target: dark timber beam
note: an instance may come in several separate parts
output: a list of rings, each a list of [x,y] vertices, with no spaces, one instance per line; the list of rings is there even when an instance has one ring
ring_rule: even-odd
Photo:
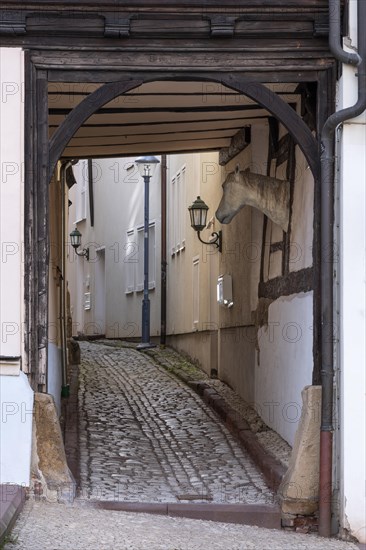
[[[65,148],[73,136],[83,123],[99,109],[120,95],[147,82],[162,81],[198,81],[215,82],[244,94],[272,113],[287,129],[304,154],[315,178],[319,173],[318,143],[311,132],[298,114],[282,99],[277,94],[261,84],[247,81],[244,76],[223,74],[219,79],[217,72],[203,75],[185,73],[184,79],[180,73],[153,73],[149,72],[145,73],[136,72],[133,77],[137,80],[125,80],[121,82],[112,82],[100,87],[75,107],[52,136],[50,144],[49,178]]]
[[[246,127],[239,130],[232,138],[229,147],[221,149],[219,152],[219,165],[225,165],[233,158],[247,147],[250,143],[251,136],[250,135],[250,127]]]
[[[274,300],[284,296],[306,292],[313,290],[314,281],[313,272],[313,268],[306,268],[294,272],[290,272],[286,275],[281,277],[277,277],[266,282],[259,282],[258,293],[259,298],[266,298]]]
[[[76,107],[70,113],[51,138],[49,148],[49,167],[48,179],[49,181],[55,168],[57,162],[66,146],[75,133],[86,120],[98,109],[116,97],[128,91],[141,85],[144,81],[140,80],[126,80],[122,82],[113,82],[106,84],[91,94],[86,98]]]
[[[76,83],[95,84],[93,83],[103,84],[107,82],[124,80],[130,71],[129,69],[121,70],[120,68],[115,70],[110,66],[103,70],[99,70],[99,64],[96,69],[92,70],[79,68],[74,70],[64,67],[53,67],[48,70],[49,82],[58,83]],[[248,82],[279,83],[308,82],[313,82],[318,80],[318,72],[313,65],[309,70],[302,69],[297,62],[295,73],[290,70],[286,71],[283,70],[283,65],[279,66],[278,70],[270,72],[257,69],[249,68],[245,70],[245,77]],[[227,72],[243,71],[243,67],[228,67]],[[180,76],[184,80],[184,68]],[[45,58],[41,64],[47,66]],[[202,73],[202,69],[200,68],[196,71]]]

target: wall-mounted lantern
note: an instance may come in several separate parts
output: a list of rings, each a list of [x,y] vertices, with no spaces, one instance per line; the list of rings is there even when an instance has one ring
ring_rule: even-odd
[[[222,252],[222,231],[211,233],[212,240],[208,242],[201,240],[200,233],[206,226],[208,207],[204,201],[198,196],[191,206],[188,207],[191,223],[192,228],[196,231],[199,239],[202,243],[207,245],[212,244],[216,246],[219,250],[219,252]]]
[[[75,253],[79,256],[83,256],[85,257],[88,262],[89,260],[89,248],[85,248],[80,252],[79,253],[77,249],[81,246],[81,239],[82,235],[76,227],[70,234],[71,244],[75,250]]]

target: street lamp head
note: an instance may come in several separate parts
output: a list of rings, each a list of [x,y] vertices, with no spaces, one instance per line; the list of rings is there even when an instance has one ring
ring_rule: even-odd
[[[75,227],[75,228],[70,234],[71,244],[75,250],[81,245],[81,238],[82,236],[79,230]]]
[[[156,167],[160,162],[155,156],[146,156],[144,157],[140,157],[135,160],[135,162],[139,171],[140,175],[144,177],[145,176],[152,177],[155,171]]]
[[[188,207],[189,212],[191,221],[191,225],[194,230],[198,232],[202,231],[206,226],[206,221],[207,217],[208,207],[204,201],[198,196],[191,206]]]

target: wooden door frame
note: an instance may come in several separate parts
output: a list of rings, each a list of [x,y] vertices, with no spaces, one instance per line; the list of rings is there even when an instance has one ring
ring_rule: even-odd
[[[219,83],[251,98],[265,108],[285,126],[306,157],[315,179],[315,203],[313,268],[314,272],[313,286],[314,292],[314,348],[317,341],[320,327],[319,290],[320,271],[319,246],[319,216],[320,154],[319,143],[302,119],[284,100],[265,86],[261,82],[281,82],[278,64],[272,71],[256,72],[254,67],[250,74],[238,71],[231,73],[224,69],[209,67],[203,74],[189,69],[174,71],[171,66],[157,69],[153,66],[149,69],[138,67],[125,69],[122,52],[120,65],[108,65],[109,53],[97,53],[105,57],[104,67],[106,84],[88,96],[70,112],[50,140],[48,136],[48,82],[72,77],[72,82],[92,82],[95,73],[95,82],[101,82],[100,65],[84,68],[75,57],[61,67],[55,65],[51,51],[26,51],[25,62],[25,278],[25,347],[26,353],[25,370],[29,375],[33,388],[41,390],[45,387],[47,372],[48,313],[49,213],[48,187],[56,164],[67,144],[78,129],[95,111],[116,97],[144,83],[160,80],[181,81],[202,81]],[[318,116],[317,129],[318,136],[324,119],[332,110],[334,87],[334,67],[327,65],[324,70],[317,70],[306,73],[287,71],[283,76],[286,82],[318,82],[317,107]],[[320,358],[314,351],[314,373],[318,373],[320,366]],[[196,53],[192,52],[192,67]],[[312,379],[317,380],[319,374],[315,374]],[[79,59],[85,60],[82,51]],[[238,52],[233,52],[232,56],[238,56]]]

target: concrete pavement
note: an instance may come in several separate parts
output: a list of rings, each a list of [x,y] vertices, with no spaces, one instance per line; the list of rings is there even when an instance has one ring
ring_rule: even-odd
[[[81,489],[77,501],[69,505],[39,501],[27,501],[5,546],[5,550],[84,550],[92,548],[98,550],[238,550],[245,549],[270,550],[358,550],[352,543],[271,529],[170,516],[182,515],[180,508],[184,504],[199,508],[199,518],[203,507],[236,507],[236,517],[240,522],[241,508],[247,506],[263,511],[265,507],[276,509],[276,499],[253,462],[212,409],[187,385],[146,355],[138,352],[132,347],[124,348],[99,343],[81,342],[82,354],[78,403]],[[145,504],[160,515],[115,511],[124,507],[141,509]],[[227,395],[232,404],[235,396]],[[256,424],[256,418],[247,420]]]
[[[77,505],[71,506],[28,501],[23,510],[9,541],[4,550],[191,550],[357,550],[357,545],[340,541],[320,538],[314,535],[308,535],[241,525],[227,524],[205,521],[93,509],[87,506]]]

